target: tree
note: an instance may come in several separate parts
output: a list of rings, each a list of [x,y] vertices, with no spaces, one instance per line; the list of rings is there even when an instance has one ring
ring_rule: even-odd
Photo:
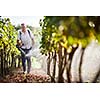
[[[41,44],[40,49],[41,47],[41,53],[44,54],[48,55],[48,72],[47,72],[55,81],[55,70],[56,70],[55,66],[56,66],[59,68],[58,77],[58,82],[64,82],[63,73],[66,68],[67,74],[67,81],[70,82],[70,70],[71,60],[74,53],[78,45],[82,45],[83,48],[85,48],[89,42],[93,39],[98,39],[98,41],[100,41],[99,28],[100,27],[98,23],[98,21],[100,18],[95,16],[94,17],[80,16],[49,16],[45,16],[43,20],[40,20],[40,25],[42,28],[42,35]],[[54,67],[53,74],[52,76],[50,70],[50,66],[52,59],[54,63],[53,69]],[[70,60],[70,64],[68,66],[68,60]],[[69,55],[69,59],[67,59],[67,55]],[[57,66],[57,59],[59,61]]]
[[[8,69],[12,67],[13,67],[16,62],[15,61],[15,57],[18,53],[19,55],[19,52],[16,47],[16,43],[17,33],[14,27],[11,23],[9,18],[0,18],[0,60],[1,58],[0,63],[1,61],[0,65],[1,73],[2,76],[8,73]]]

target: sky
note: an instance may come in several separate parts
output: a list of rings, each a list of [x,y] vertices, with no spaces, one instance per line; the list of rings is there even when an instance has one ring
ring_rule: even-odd
[[[27,24],[25,25],[30,25],[34,27],[39,27],[39,21],[42,17],[43,19],[43,16],[4,16],[2,17],[10,18],[10,22],[11,21],[13,25],[17,25],[23,23]]]

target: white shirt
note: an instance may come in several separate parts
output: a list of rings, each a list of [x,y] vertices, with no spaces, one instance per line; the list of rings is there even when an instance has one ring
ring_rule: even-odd
[[[21,40],[24,45],[21,47],[24,49],[28,49],[32,47],[32,39],[34,39],[34,37],[32,31],[28,29],[25,29],[30,31],[30,36],[27,30],[26,33],[23,33],[22,30],[19,30],[18,33],[18,39],[19,41],[21,36]],[[21,35],[20,37],[20,33],[21,31]]]

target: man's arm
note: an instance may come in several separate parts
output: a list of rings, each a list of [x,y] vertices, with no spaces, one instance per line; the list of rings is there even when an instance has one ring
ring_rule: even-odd
[[[32,37],[32,45],[36,44],[35,43],[34,39]]]
[[[29,29],[32,41],[32,45],[36,44],[35,43],[34,38],[34,36],[31,30]]]
[[[22,41],[20,39],[20,34],[18,30],[17,42],[17,44],[20,48],[22,45]]]

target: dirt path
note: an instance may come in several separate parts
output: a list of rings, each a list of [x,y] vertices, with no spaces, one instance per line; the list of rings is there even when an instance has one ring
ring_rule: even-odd
[[[0,80],[1,83],[50,83],[51,81],[50,77],[41,69],[36,69],[36,68],[31,70],[30,74],[24,74],[22,73],[22,69],[21,68],[17,68],[11,73],[9,73],[11,74],[4,77],[4,78]]]

